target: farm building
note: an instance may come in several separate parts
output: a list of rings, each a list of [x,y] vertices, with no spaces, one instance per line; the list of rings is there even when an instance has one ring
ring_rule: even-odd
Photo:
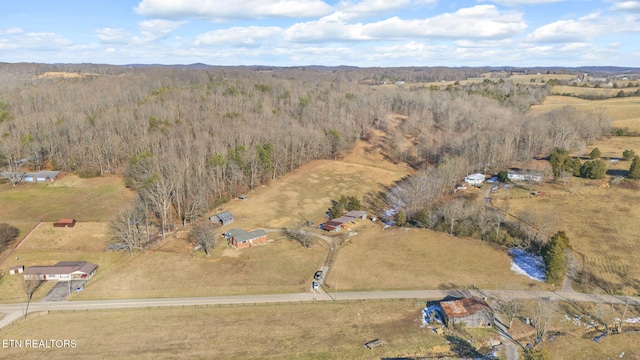
[[[331,220],[322,224],[322,229],[326,231],[340,231],[343,224],[343,223]]]
[[[228,240],[230,245],[238,249],[250,247],[267,242],[267,235],[266,231],[261,229],[248,232],[243,230],[234,228],[230,230],[223,234]]]
[[[359,219],[366,219],[366,211],[350,211],[340,217],[332,219],[328,221],[321,225],[321,228],[326,231],[340,231],[343,225],[351,222],[355,223]]]
[[[78,261],[76,262],[60,262],[51,266],[35,266],[29,267],[24,270],[23,275],[26,280],[62,281],[79,280],[89,280],[95,273],[97,271],[98,265],[83,261]]]
[[[38,172],[28,172],[24,174],[23,179],[26,182],[52,182],[61,178],[66,174],[60,171],[40,171]]]
[[[14,266],[9,269],[9,272],[11,275],[23,273],[24,271],[24,266]]]
[[[353,210],[348,212],[343,216],[348,217],[352,217],[350,218],[365,220],[367,216],[366,212],[365,211],[361,211]]]
[[[510,181],[515,181],[513,182],[522,181],[528,181],[539,182],[543,180],[542,176],[533,174],[524,173],[512,172],[508,172],[507,176]]]
[[[218,223],[222,225],[225,225],[230,224],[234,222],[234,217],[229,211],[225,211],[211,216],[209,219],[212,223]]]
[[[53,223],[53,226],[56,227],[74,227],[76,223],[76,220],[71,218],[62,218]]]
[[[465,182],[472,185],[477,185],[481,184],[485,181],[485,177],[483,174],[477,173],[476,174],[472,174],[465,177]]]
[[[483,300],[475,298],[465,298],[439,302],[439,306],[443,322],[447,326],[451,326],[456,323],[463,323],[470,327],[491,327],[494,322],[494,315],[492,310],[488,304]]]

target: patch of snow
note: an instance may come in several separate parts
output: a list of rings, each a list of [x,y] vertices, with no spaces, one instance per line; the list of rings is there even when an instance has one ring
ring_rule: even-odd
[[[543,283],[546,279],[544,262],[542,256],[538,256],[527,252],[523,250],[514,248],[509,250],[508,254],[512,257],[511,270],[519,274],[525,275],[532,279]]]
[[[633,323],[635,324],[640,323],[640,317],[635,317],[637,318],[631,318],[625,319],[625,323]]]

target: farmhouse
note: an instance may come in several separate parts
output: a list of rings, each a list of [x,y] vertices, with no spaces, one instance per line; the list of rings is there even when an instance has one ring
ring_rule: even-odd
[[[476,174],[472,174],[465,177],[465,182],[472,185],[477,185],[481,184],[485,181],[485,177],[483,174],[477,173]]]
[[[209,219],[212,223],[218,223],[222,225],[225,225],[230,224],[234,222],[234,217],[229,211],[225,211],[211,216]]]
[[[494,315],[489,305],[483,300],[475,298],[465,298],[439,302],[439,306],[443,322],[447,326],[451,326],[457,323],[463,323],[470,327],[491,327],[494,323]]]
[[[74,227],[76,223],[76,220],[71,218],[62,218],[53,223],[53,226],[56,227]]]
[[[267,242],[267,235],[266,231],[261,229],[248,232],[243,230],[234,228],[230,230],[223,234],[228,240],[229,244],[238,249],[250,247]]]
[[[360,211],[352,210],[341,216],[337,218],[332,219],[326,222],[321,225],[321,229],[328,231],[336,231],[336,232],[341,230],[343,225],[351,222],[355,223],[358,219],[362,219],[362,220],[366,219],[366,211]]]
[[[63,281],[78,280],[89,280],[95,273],[99,265],[83,261],[77,261],[75,262],[60,262],[51,266],[34,266],[26,268],[23,273],[25,280]]]

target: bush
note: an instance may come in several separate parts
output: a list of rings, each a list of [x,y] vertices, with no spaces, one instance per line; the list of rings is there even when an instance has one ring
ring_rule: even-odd
[[[630,149],[626,149],[628,150],[624,150],[622,155],[625,160],[630,161],[634,158],[636,154],[635,154],[634,150]]]
[[[601,152],[598,148],[594,148],[591,152],[590,155],[591,159],[597,159],[601,157]]]

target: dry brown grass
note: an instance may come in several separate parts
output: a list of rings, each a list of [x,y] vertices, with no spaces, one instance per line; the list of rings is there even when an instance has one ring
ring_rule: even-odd
[[[560,96],[548,96],[545,100],[543,104],[533,106],[530,111],[531,114],[541,114],[570,105],[580,110],[592,112],[597,111],[604,111],[610,116],[613,121],[613,125],[617,127],[628,127],[632,130],[640,128],[640,97],[617,98],[602,100],[587,100],[570,97]]]
[[[357,231],[357,235],[349,239],[340,251],[334,266],[329,273],[327,283],[334,288],[361,290],[470,288],[474,286],[484,289],[527,288],[547,289],[546,285],[531,280],[510,270],[510,259],[505,250],[474,239],[458,238],[425,229],[393,228],[382,230],[381,226],[370,223]]]
[[[113,359],[204,358],[280,359],[286,358],[321,359],[371,359],[375,358],[423,356],[436,346],[446,348],[444,338],[427,329],[420,328],[420,311],[425,303],[408,300],[388,302],[323,303],[294,305],[272,305],[208,308],[164,309],[148,309],[52,314],[28,319],[2,331],[3,339],[76,339],[76,349],[1,349],[1,357],[39,359],[65,359],[70,357],[82,359],[109,358]],[[371,350],[364,349],[363,343],[376,338],[383,339],[384,345]]]
[[[331,205],[331,199],[337,199],[340,194],[362,196],[368,193],[378,191],[409,174],[412,170],[405,165],[395,165],[386,160],[375,146],[360,141],[357,146],[340,161],[321,160],[312,162],[279,179],[248,194],[247,200],[234,199],[215,211],[230,210],[236,217],[236,222],[227,227],[255,228],[259,227],[276,228],[298,226],[305,222],[300,215],[317,224],[326,221],[325,212]]]
[[[595,276],[615,286],[620,286],[619,292],[634,293],[640,289],[640,264],[637,260],[637,256],[640,252],[640,245],[637,241],[637,235],[640,231],[640,224],[637,220],[640,215],[640,193],[635,190],[630,190],[613,187],[600,187],[607,181],[597,180],[588,180],[575,178],[565,188],[560,185],[535,186],[534,189],[547,192],[547,196],[541,197],[526,196],[511,198],[509,202],[509,213],[517,215],[525,211],[537,213],[543,216],[552,216],[554,220],[553,230],[565,230],[576,252],[585,255],[590,269]],[[501,191],[494,198],[494,204],[501,208],[505,207],[505,192]],[[574,195],[569,191],[579,191]]]
[[[69,79],[75,79],[87,77],[92,76],[97,76],[97,74],[89,74],[73,72],[45,72],[45,73],[38,75],[37,78],[48,78]]]
[[[73,299],[133,298],[207,296],[220,295],[283,293],[305,292],[309,290],[313,272],[322,266],[326,249],[320,246],[315,246],[310,249],[306,249],[296,242],[276,237],[276,241],[264,245],[239,251],[229,249],[225,243],[214,250],[209,258],[198,252],[180,253],[158,250],[153,250],[125,260],[102,277],[97,276],[85,290],[75,295]],[[233,251],[238,256],[223,256],[225,250]]]
[[[124,187],[124,182],[122,178],[113,176],[82,179],[74,175],[68,175],[53,183],[25,183],[15,186],[8,184],[0,184],[0,201],[2,208],[0,215],[0,221],[54,221],[60,218],[74,218],[79,221],[107,221],[120,209],[128,204],[134,198],[135,194]]]
[[[627,88],[625,82],[623,87],[616,88],[610,87],[606,87],[596,88],[592,87],[570,86],[556,86],[552,88],[552,93],[557,94],[570,94],[578,96],[610,97],[614,97],[621,91],[628,95],[635,92],[639,88],[635,87]]]

